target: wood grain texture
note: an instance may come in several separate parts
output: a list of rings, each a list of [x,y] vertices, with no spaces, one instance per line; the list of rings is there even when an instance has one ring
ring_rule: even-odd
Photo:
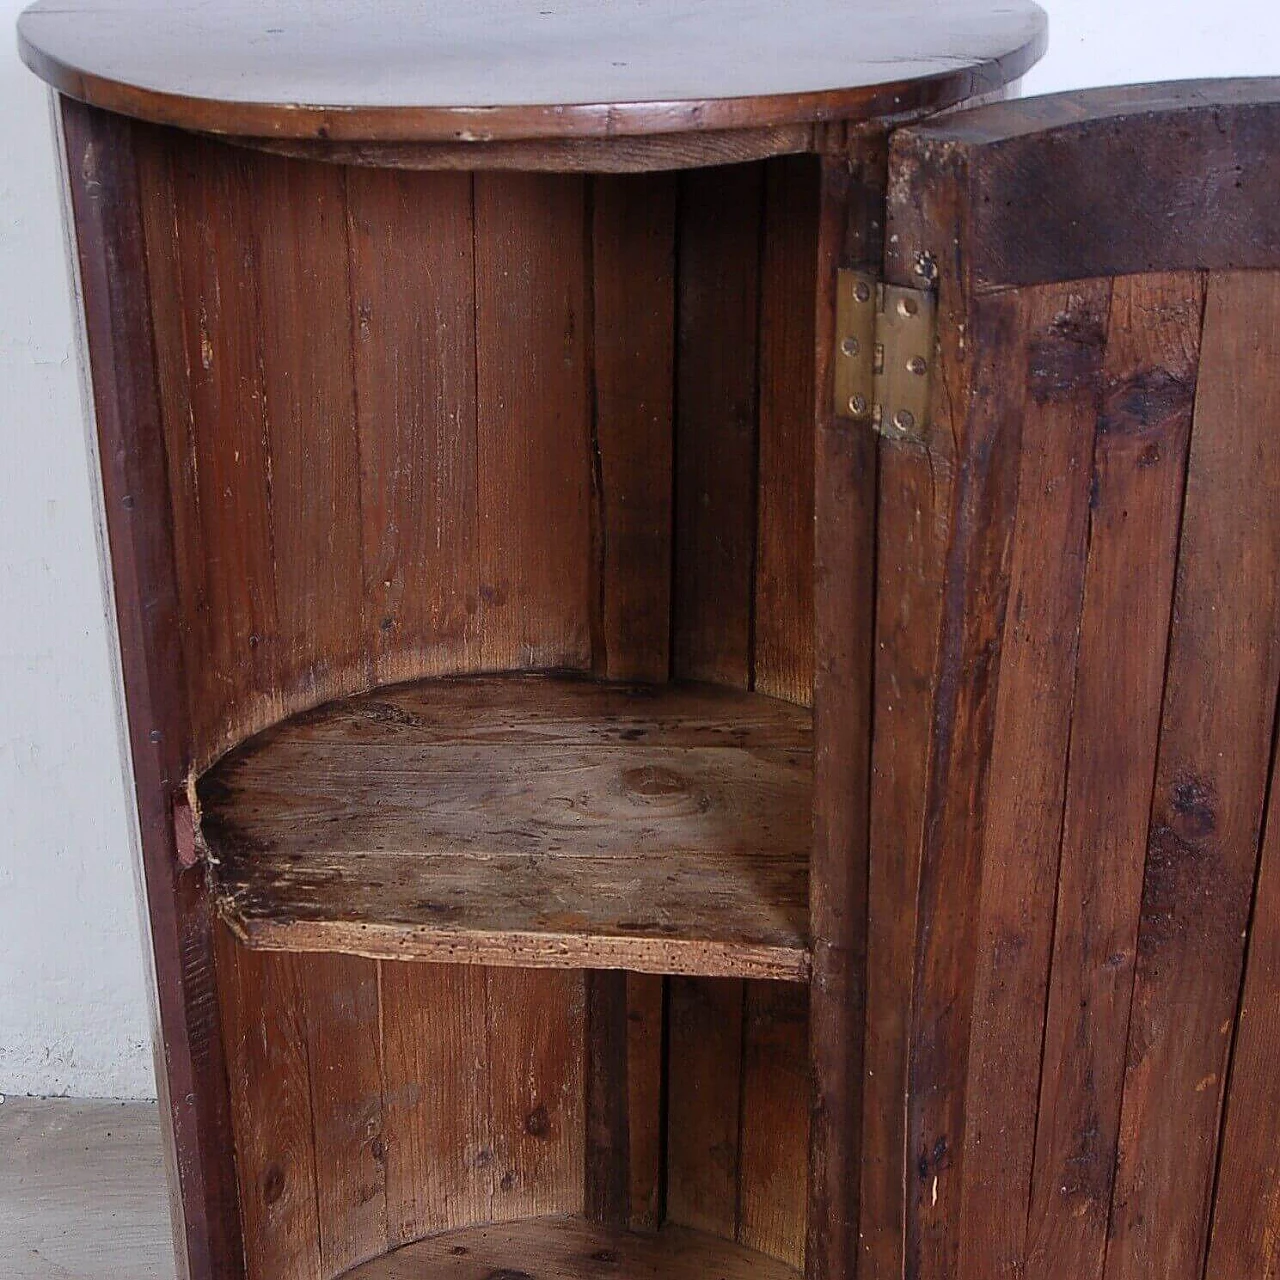
[[[745,165],[684,175],[680,180],[675,475],[675,538],[672,661],[674,675],[744,688],[750,687],[756,522],[757,378],[760,227],[763,193],[762,166]]]
[[[733,164],[819,150],[827,134],[823,125],[795,124],[754,128],[600,138],[559,138],[477,142],[337,142],[311,139],[235,138],[234,143],[275,154],[352,166],[395,169],[480,172],[499,171],[623,174],[660,173]]]
[[[809,1003],[807,989],[797,984],[753,981],[746,983],[743,1024],[737,1241],[761,1253],[803,1270],[808,1200],[808,1130],[812,1086],[809,1059]]]
[[[497,1277],[535,1276],[540,1280],[583,1280],[611,1273],[643,1280],[750,1280],[794,1280],[795,1270],[718,1237],[674,1226],[655,1234],[630,1233],[565,1217],[549,1217],[505,1226],[483,1226],[439,1235],[349,1273],[349,1280],[493,1280]]]
[[[754,689],[808,706],[813,698],[814,523],[815,287],[817,268],[820,185],[818,164],[810,158],[775,160],[765,166],[765,206],[760,273],[758,479],[753,646]]]
[[[1117,279],[1112,287],[1104,370],[1104,395],[1097,423],[1088,549],[1061,846],[1036,1130],[1035,1172],[1027,1216],[1028,1275],[1047,1280],[1065,1264],[1081,1276],[1100,1275],[1110,1208],[1141,887],[1194,392],[1199,360],[1203,283],[1195,275]]]
[[[479,481],[480,625],[482,665],[490,670],[511,667],[588,668],[591,660],[590,409],[588,347],[590,330],[584,248],[587,234],[585,180],[570,176],[481,174],[475,176],[476,300],[476,401]]]
[[[385,1112],[386,1183],[389,1246],[396,1248],[432,1232],[490,1219],[495,1213],[494,1144],[490,1106],[491,1078],[487,1044],[487,971],[473,966],[386,964],[381,966]]]
[[[353,957],[320,955],[297,959],[313,1127],[321,1272],[333,1276],[386,1251],[388,1241],[383,1060],[380,977],[377,963]],[[255,1092],[254,1105],[262,1108],[270,1103]]]
[[[359,496],[362,525],[364,639],[377,683],[477,668],[479,661],[479,569],[474,228],[471,179],[460,175],[404,175],[359,171],[346,174],[350,288],[347,328],[354,353],[354,394],[359,424],[359,474],[352,479]]]
[[[963,1124],[964,1180],[956,1192],[957,1276],[1017,1275],[1021,1264],[1036,1133],[1036,1098],[1043,1034],[1041,1020],[1027,1015],[1044,1007],[1062,826],[1093,479],[1094,431],[1102,395],[1103,366],[1111,292],[1109,281],[1035,290],[1024,303],[1021,322],[1028,331],[1018,501],[1009,574],[1011,605],[1004,626],[977,905],[972,1002]]]
[[[989,237],[1061,188],[1062,165],[1045,166],[1070,147],[1095,184],[1116,177],[1107,148],[1137,146],[1153,117],[1174,129],[1179,119],[1156,90],[1080,98],[1074,123],[1050,105],[996,108],[895,139],[886,267],[897,283],[938,273],[942,378],[924,445],[882,446],[880,564],[913,589],[891,603],[877,666],[869,1051],[890,1067],[905,1045],[906,1075],[875,1089],[888,1107],[901,1088],[907,1141],[869,1107],[862,1229],[872,1276],[1131,1279],[1267,1273],[1267,1157],[1240,1158],[1243,1113],[1253,1134],[1273,1102],[1244,1046],[1248,954],[1267,955],[1257,896],[1266,884],[1264,807],[1273,780],[1277,685],[1277,461],[1272,439],[1277,282],[1273,272],[1165,272],[1232,249],[1259,227],[1245,182],[1223,195],[1220,228],[1171,218],[1157,237],[1140,190],[1131,241],[1104,220],[1093,250],[1104,277],[1025,287],[1011,259],[990,270]],[[910,1016],[894,1023],[894,982],[876,940],[915,946]],[[1226,88],[1212,126],[1237,160],[1258,113]],[[1167,158],[1166,188],[1194,201],[1200,174],[1180,150]],[[905,848],[876,846],[876,813],[913,814]],[[1109,276],[1111,251],[1144,255],[1140,275]],[[909,606],[941,622],[936,641],[912,637]],[[919,888],[901,909],[876,885],[910,887],[915,864]],[[1018,213],[1003,197],[1024,154]],[[1199,103],[1185,118],[1190,137],[1207,139]],[[1242,1112],[1233,1105],[1235,1068],[1241,1069]],[[1098,129],[1112,140],[1090,153]]]
[[[246,135],[352,139],[479,141],[493,138],[612,136],[778,125],[944,107],[1017,79],[1044,51],[1046,22],[1040,8],[1021,0],[993,9],[981,0],[959,0],[941,17],[928,4],[867,3],[853,25],[838,0],[805,0],[784,13],[757,0],[719,0],[691,8],[673,0],[653,5],[625,0],[606,13],[587,0],[569,0],[555,10],[487,1],[440,5],[427,12],[405,0],[370,8],[276,0],[268,9],[242,1],[179,17],[161,0],[122,9],[95,0],[44,0],[21,17],[20,48],[29,65],[61,91],[110,110],[190,129]]]
[[[810,918],[814,963],[810,994],[811,1108],[809,1194],[805,1263],[808,1280],[839,1280],[854,1273],[859,1265],[860,1171],[865,1155],[862,1112],[864,1088],[870,1080],[864,1061],[868,951],[869,830],[877,443],[871,433],[831,413],[837,274],[843,266],[874,266],[881,261],[886,160],[883,137],[873,134],[842,155],[823,157],[820,169],[814,310],[815,369],[811,415],[815,425],[813,606],[815,767],[814,837],[811,870]]]
[[[1179,82],[1074,92],[1000,104],[947,116],[898,138],[905,151],[920,144],[972,166],[974,184],[986,197],[975,201],[964,266],[984,285],[1027,284],[1158,271],[1272,269],[1280,233],[1280,219],[1269,169],[1280,106],[1280,82],[1261,78]]]
[[[596,671],[612,679],[665,681],[670,673],[672,542],[676,182],[674,178],[599,178],[591,184],[594,396],[592,433],[599,570],[598,640],[593,646]]]
[[[307,1280],[322,1273],[316,1146],[301,960],[295,956],[258,954],[239,947],[226,929],[217,930],[219,983],[231,1093],[247,1280]]]
[[[286,161],[251,166],[248,174],[253,208],[252,258],[239,269],[256,279],[262,406],[265,417],[276,635],[272,680],[308,700],[369,684],[363,597],[352,588],[363,576],[361,495],[355,383],[350,317],[346,186],[342,170]],[[244,324],[244,314],[234,302],[229,322]],[[204,490],[202,506],[213,496]],[[241,463],[253,467],[251,454]]]
[[[378,692],[288,721],[234,753],[200,781],[201,839],[209,854],[222,913],[251,946],[296,950],[344,950],[380,958],[449,958],[492,963],[802,977],[807,970],[805,927],[810,774],[808,716],[786,703],[702,687],[601,685],[533,676],[430,682]]]
[[[669,1027],[670,1063],[668,1106],[667,1221],[731,1240],[737,1237],[740,1152],[744,986],[739,980],[675,978],[670,983]]]
[[[1209,1254],[1205,1273],[1207,1280],[1224,1280],[1243,1275],[1272,1280],[1280,1273],[1280,1161],[1273,1137],[1280,1122],[1280,1079],[1275,1070],[1275,1033],[1280,1017],[1280,838],[1280,779],[1273,750],[1261,869],[1254,904],[1246,970],[1226,1095]]]
[[[161,1101],[180,1280],[236,1280],[243,1272],[226,1072],[215,980],[212,916],[203,874],[177,864],[173,823],[174,803],[190,758],[192,729],[186,698],[179,587],[157,366],[152,358],[154,330],[147,304],[148,250],[132,130],[119,119],[64,102],[61,118],[97,429],[88,442],[101,474],[101,520],[106,528],[138,821],[145,906],[155,970],[154,1032],[157,1046],[157,1085]]]
[[[1274,498],[1280,486],[1280,447],[1268,425],[1277,411],[1280,386],[1271,375],[1280,310],[1280,277],[1269,273],[1209,277],[1175,600],[1137,949],[1117,1167],[1105,1276],[1119,1280],[1150,1273],[1191,1274],[1203,1267],[1221,1109],[1255,879],[1280,669],[1280,523],[1274,519]]]

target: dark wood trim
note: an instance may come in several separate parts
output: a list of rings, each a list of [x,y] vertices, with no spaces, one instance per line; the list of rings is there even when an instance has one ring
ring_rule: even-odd
[[[1175,83],[1077,92],[990,106],[903,131],[894,138],[894,166],[950,165],[967,190],[973,220],[965,257],[977,288],[1044,283],[1155,271],[1267,269],[1280,265],[1280,201],[1275,200],[1275,152],[1280,130],[1280,78]],[[909,270],[910,256],[922,246],[900,242],[889,247],[899,272]]]
[[[807,1280],[850,1280],[857,1274],[862,1114],[866,950],[877,437],[862,424],[833,415],[831,389],[837,269],[876,264],[882,253],[886,150],[884,134],[873,134],[855,144],[847,155],[823,157],[821,177],[815,377],[815,651],[818,655],[814,684],[815,791],[810,914],[812,958],[810,1041],[814,1080],[806,1266]]]
[[[185,789],[189,734],[164,439],[161,424],[132,124],[117,116],[64,100],[62,115],[95,402],[98,444],[138,812],[149,927],[155,962],[158,1022],[157,1083],[164,1105],[173,1201],[185,1231],[185,1257],[179,1244],[180,1273],[188,1280],[239,1280],[243,1266],[226,1074],[215,984],[211,912],[202,869],[181,866],[174,826],[174,801]]]

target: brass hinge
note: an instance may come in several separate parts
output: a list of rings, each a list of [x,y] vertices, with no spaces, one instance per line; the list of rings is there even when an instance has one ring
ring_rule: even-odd
[[[837,416],[865,421],[886,438],[923,440],[928,423],[930,376],[935,357],[936,327],[936,300],[933,293],[884,284],[868,273],[843,269],[838,273],[837,322],[834,380],[834,411]]]

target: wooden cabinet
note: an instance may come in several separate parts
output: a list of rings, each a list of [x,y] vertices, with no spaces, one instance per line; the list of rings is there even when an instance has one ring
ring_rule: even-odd
[[[1044,18],[1032,4],[630,3],[174,6],[43,0],[22,18],[23,55],[57,89],[96,402],[96,435],[140,821],[180,1263],[187,1280],[704,1280],[1263,1279],[1277,1267],[1280,1089],[1270,1059],[1280,1002],[1280,815],[1272,799],[1280,663],[1279,84],[1241,81],[1000,101],[1044,46]]]

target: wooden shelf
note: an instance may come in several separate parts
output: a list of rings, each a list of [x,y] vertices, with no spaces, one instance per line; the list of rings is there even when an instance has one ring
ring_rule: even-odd
[[[222,915],[246,945],[266,949],[345,952],[381,958],[803,979],[807,978],[808,853],[811,836],[811,717],[807,710],[777,700],[700,685],[633,686],[546,675],[427,680],[328,705],[262,733],[223,760],[199,781],[200,830]]]
[[[506,1224],[458,1229],[412,1244],[348,1272],[344,1280],[491,1280],[495,1277],[525,1277],[535,1280],[798,1280],[798,1272],[781,1262],[717,1237],[680,1227],[667,1227],[655,1234],[641,1234],[595,1225],[574,1217],[547,1217]]]

